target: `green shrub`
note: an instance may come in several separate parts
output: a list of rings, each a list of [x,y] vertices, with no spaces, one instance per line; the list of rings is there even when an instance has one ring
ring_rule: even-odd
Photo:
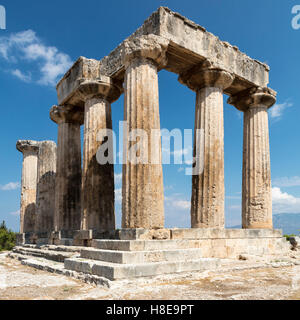
[[[16,234],[10,230],[8,230],[6,226],[4,221],[3,221],[0,226],[0,251],[9,251],[15,246],[16,240]]]
[[[297,235],[291,234],[289,235],[284,235],[284,237],[285,237],[288,242],[291,237],[295,237]]]

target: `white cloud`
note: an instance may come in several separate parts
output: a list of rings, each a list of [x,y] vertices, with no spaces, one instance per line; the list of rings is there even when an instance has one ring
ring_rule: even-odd
[[[61,75],[62,76],[72,64],[71,58],[66,54],[61,52],[55,47],[45,45],[41,39],[36,34],[33,30],[29,30],[16,33],[14,33],[8,36],[4,36],[0,37],[0,57],[6,60],[7,63],[13,64],[22,65],[22,69],[26,67],[35,72],[30,72],[30,73],[20,70],[20,68],[16,69],[11,73],[23,81],[28,82],[32,80],[29,74],[33,73],[37,73],[35,81],[39,84],[44,85],[55,85]],[[38,71],[34,69],[38,67]]]
[[[120,183],[122,182],[122,172],[118,174],[116,174],[114,175],[115,179],[115,182],[119,184]]]
[[[241,196],[226,196],[227,199],[234,200],[241,200]]]
[[[232,205],[228,207],[228,209],[233,210],[239,210],[240,212],[241,208],[241,205]]]
[[[121,203],[122,201],[122,190],[120,187],[119,189],[115,189],[115,199],[117,203]]]
[[[187,146],[189,147],[176,149],[172,151],[168,148],[166,148],[162,147],[162,154],[163,164],[168,164],[170,160],[172,164],[172,157],[170,156],[173,156],[175,165],[176,164],[185,164],[189,165],[193,164],[193,147],[191,146]]]
[[[281,104],[276,104],[271,108],[270,109],[270,114],[271,118],[279,120],[282,116],[285,109],[294,105],[291,103],[286,102]]]
[[[0,185],[0,190],[4,191],[8,191],[15,190],[19,188],[20,188],[20,183],[18,182],[11,182],[5,185]]]
[[[273,213],[300,213],[300,198],[298,198],[285,192],[282,192],[280,188],[276,187],[272,188],[272,195],[273,209]]]
[[[12,70],[11,73],[11,74],[15,76],[19,79],[25,82],[30,82],[31,80],[31,75],[29,74],[25,75],[27,74],[21,73],[23,72],[18,69],[14,69],[16,70]]]
[[[179,227],[182,228],[189,228],[190,226],[190,209],[191,201],[186,200],[186,199],[183,194],[179,193],[175,193],[164,197],[165,199],[165,209],[166,227],[169,228]]]
[[[176,193],[168,196],[166,196],[164,198],[166,206],[167,207],[179,210],[186,210],[190,209],[191,201],[187,201],[186,199],[181,198],[182,196],[182,194]]]
[[[175,156],[181,156],[181,157],[185,155],[188,155],[190,150],[192,149],[189,146],[188,148],[180,149],[172,151],[171,154],[173,154]]]
[[[177,200],[179,201],[174,201],[172,204],[172,206],[178,209],[190,209],[191,203],[190,201],[182,200]]]
[[[20,214],[20,210],[18,210],[14,212],[10,212],[9,214],[15,216],[21,215]]]
[[[272,190],[272,197],[273,213],[277,214],[280,213],[300,213],[300,198],[298,198],[292,195],[282,191],[279,187],[273,187]],[[241,210],[241,205],[239,204],[231,204],[226,208],[229,210]],[[225,197],[229,200],[241,200],[241,196],[227,196]]]
[[[272,182],[273,185],[279,187],[291,187],[300,186],[300,177],[298,176],[295,176],[291,177],[283,177],[275,179]]]

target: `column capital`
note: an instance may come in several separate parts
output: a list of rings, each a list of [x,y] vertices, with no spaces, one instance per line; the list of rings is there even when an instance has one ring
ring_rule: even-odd
[[[159,36],[153,34],[149,34],[134,38],[125,40],[123,44],[122,59],[126,69],[133,59],[138,58],[143,58],[152,60],[156,64],[159,69],[161,69],[165,67],[167,63],[167,59],[166,54],[169,43],[169,40]]]
[[[236,107],[239,111],[245,111],[250,108],[262,107],[263,106],[268,109],[274,105],[276,101],[277,92],[270,88],[264,87],[253,87],[242,91],[232,96],[228,99],[227,103],[232,105]]]
[[[179,82],[187,86],[194,91],[196,91],[205,87],[214,87],[219,88],[223,90],[229,87],[232,83],[235,77],[230,73],[219,68],[215,68],[211,62],[206,60],[201,64],[196,66],[188,70],[179,76]]]
[[[70,105],[67,105],[63,106],[53,106],[50,111],[50,116],[51,120],[58,124],[65,123],[72,123],[82,125],[84,122],[84,114],[83,110],[80,109]]]
[[[40,145],[39,146],[39,142],[31,140],[18,140],[16,144],[16,149],[21,152],[23,153],[30,152],[34,153],[38,153]]]
[[[85,80],[81,82],[77,90],[77,93],[84,102],[88,99],[95,97],[99,97],[104,99],[111,103],[117,100],[120,96],[122,92],[122,88],[121,85],[112,80],[112,78],[102,75],[101,75],[95,79],[91,80]]]

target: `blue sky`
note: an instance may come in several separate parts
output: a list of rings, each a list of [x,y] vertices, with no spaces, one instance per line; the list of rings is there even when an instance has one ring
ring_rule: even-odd
[[[167,6],[203,26],[223,40],[237,46],[251,57],[270,64],[270,87],[279,92],[276,106],[270,112],[270,130],[271,160],[273,187],[273,213],[300,213],[300,131],[299,127],[300,111],[298,101],[300,101],[299,74],[300,30],[294,30],[291,25],[292,15],[291,10],[299,1],[250,0],[152,1],[127,0],[121,1],[71,0],[36,1],[0,0],[0,5],[5,6],[7,17],[7,30],[0,30],[0,84],[2,120],[0,131],[1,135],[0,156],[0,220],[6,220],[8,226],[16,230],[20,227],[18,214],[20,198],[20,189],[18,183],[21,178],[22,155],[16,151],[15,144],[18,139],[49,140],[57,140],[57,127],[49,118],[49,108],[57,102],[55,83],[79,56],[100,59],[107,54],[139,27],[148,16],[160,6]],[[235,225],[240,223],[242,147],[242,118],[240,113],[225,103],[225,159],[226,221],[227,225]],[[195,94],[178,82],[175,75],[162,70],[159,74],[160,96],[161,128],[193,129]],[[188,227],[190,223],[189,212],[189,204],[191,191],[191,176],[185,176],[180,165],[164,165],[164,171],[166,226]],[[118,122],[123,120],[123,97],[112,105],[114,130],[118,128]],[[116,202],[117,220],[120,221],[120,178],[121,168],[118,164],[115,169],[116,173]]]

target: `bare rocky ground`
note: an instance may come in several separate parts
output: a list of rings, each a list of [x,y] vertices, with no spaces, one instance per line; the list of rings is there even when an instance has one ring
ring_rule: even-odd
[[[300,300],[300,249],[293,251],[284,256],[276,257],[258,257],[252,256],[242,257],[247,260],[223,260],[222,267],[215,271],[209,271],[160,276],[153,278],[142,278],[134,280],[113,282],[110,288],[98,287],[84,283],[78,280],[64,276],[42,271],[23,265],[18,261],[7,257],[7,253],[0,253],[0,300],[85,300],[100,299],[143,300],[153,299],[158,300],[165,300],[174,299],[183,300],[187,299],[194,300],[228,299],[233,300],[257,300],[273,299],[280,300]]]

